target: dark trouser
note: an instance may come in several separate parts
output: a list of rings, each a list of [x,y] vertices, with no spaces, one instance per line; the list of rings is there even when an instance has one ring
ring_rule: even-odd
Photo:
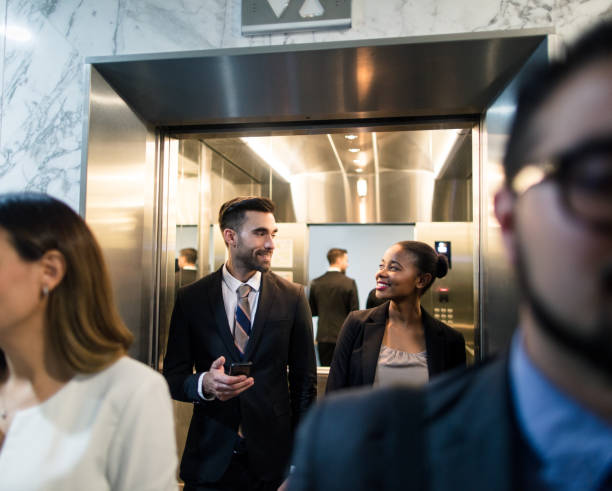
[[[263,481],[256,477],[249,467],[246,449],[243,441],[238,444],[227,469],[218,481],[212,483],[208,483],[196,485],[185,483],[184,491],[276,491],[282,482],[281,480],[272,482],[267,481]]]
[[[334,349],[335,349],[336,343],[322,342],[318,342],[317,345],[318,346],[319,360],[322,366],[330,366],[332,361]]]

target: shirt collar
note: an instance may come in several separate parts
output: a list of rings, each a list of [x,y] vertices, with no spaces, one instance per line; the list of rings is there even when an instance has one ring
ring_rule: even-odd
[[[233,276],[231,274],[227,268],[226,264],[224,264],[222,270],[223,280],[229,289],[234,292],[244,283]],[[245,284],[249,285],[253,291],[257,292],[260,289],[262,273],[258,270]]]
[[[525,350],[523,336],[519,329],[513,338],[510,355],[510,375],[513,399],[515,404],[519,425],[528,442],[542,461],[541,478],[554,489],[573,490],[597,489],[612,467],[612,427],[575,401],[551,382],[532,361]]]
[[[329,271],[341,272],[341,269],[337,267],[333,266],[330,266],[328,270]]]

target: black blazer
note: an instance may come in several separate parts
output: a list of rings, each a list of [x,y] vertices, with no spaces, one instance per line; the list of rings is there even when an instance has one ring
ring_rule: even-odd
[[[240,424],[245,435],[249,460],[261,479],[269,481],[281,478],[289,459],[295,426],[316,396],[316,369],[311,318],[303,287],[284,280],[272,273],[263,273],[257,309],[251,337],[245,351],[245,361],[253,361],[251,374],[255,381],[254,385],[237,397],[225,402],[217,400],[205,401],[198,396],[197,385],[200,374],[208,370],[214,360],[223,354],[227,363],[241,361],[228,324],[222,296],[222,269],[215,272],[179,290],[172,316],[166,355],[164,361],[164,374],[169,384],[172,397],[177,400],[195,403],[181,465],[181,478],[189,484],[217,481],[229,465]]]
[[[344,323],[335,349],[327,383],[326,392],[351,387],[373,384],[380,350],[388,317],[390,303],[387,302],[377,307],[351,313]],[[422,319],[424,327],[429,378],[443,372],[466,364],[465,343],[463,335],[434,318],[421,308]]]
[[[357,287],[355,281],[339,271],[328,271],[323,275],[313,280],[310,289],[309,300],[312,316],[318,316],[317,334],[316,338],[318,342],[336,343],[338,335],[347,315],[352,311],[357,310],[359,306]]]
[[[421,491],[505,491],[538,489],[535,477],[539,463],[519,432],[512,406],[506,359],[502,359],[478,368],[472,368],[440,377],[420,390],[402,388],[348,391],[325,398],[307,417],[298,434],[293,461],[296,468],[290,480],[289,491],[344,490],[356,491],[413,489]]]

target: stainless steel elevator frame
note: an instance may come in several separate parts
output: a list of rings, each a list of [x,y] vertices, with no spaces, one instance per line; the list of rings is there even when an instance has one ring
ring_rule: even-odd
[[[503,263],[500,242],[488,210],[496,184],[488,180],[498,169],[517,81],[535,63],[549,58],[557,42],[547,29],[332,43],[97,58],[86,59],[90,66],[84,132],[81,211],[92,228],[105,253],[122,316],[137,338],[131,355],[153,366],[158,366],[157,339],[170,311],[172,298],[165,289],[174,271],[174,230],[168,219],[175,191],[169,178],[174,165],[171,148],[182,136],[205,133],[209,136],[247,131],[253,134],[273,134],[276,130],[307,131],[312,127],[405,126],[428,128],[444,127],[450,120],[470,125],[477,156],[473,170],[475,259],[474,270],[480,340],[478,358],[503,347],[514,326],[512,307],[505,302],[513,290],[510,269]]]

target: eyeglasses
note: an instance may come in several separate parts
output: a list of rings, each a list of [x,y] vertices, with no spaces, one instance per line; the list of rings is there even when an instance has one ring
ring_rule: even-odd
[[[586,141],[563,153],[544,162],[524,166],[511,181],[510,187],[518,196],[546,180],[554,180],[560,184],[563,203],[571,214],[582,221],[598,229],[612,230],[612,136],[607,136]]]

